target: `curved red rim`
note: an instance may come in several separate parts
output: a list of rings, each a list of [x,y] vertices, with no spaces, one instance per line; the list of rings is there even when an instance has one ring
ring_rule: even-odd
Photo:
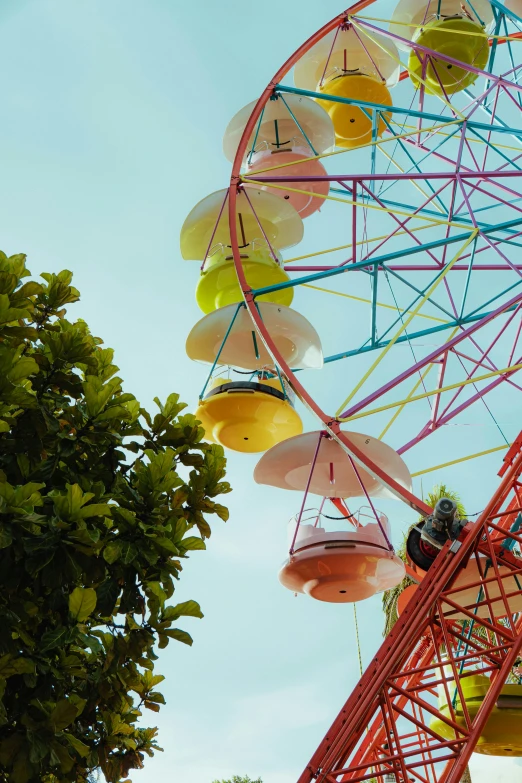
[[[274,88],[300,58],[316,43],[345,20],[348,14],[354,14],[372,4],[374,0],[361,0],[359,2],[335,17],[312,36],[300,47],[294,53],[276,73],[259,98],[247,123],[238,147],[232,169],[228,203],[228,210],[232,252],[236,271],[246,306],[258,333],[271,357],[285,376],[299,399],[321,422],[325,429],[355,461],[381,482],[398,498],[423,515],[431,513],[432,509],[418,497],[398,483],[363,453],[341,429],[339,421],[326,414],[310,395],[296,377],[281,355],[266,328],[255,305],[254,298],[245,276],[241,261],[236,225],[236,209],[237,195],[241,179],[241,166],[249,139],[264,107],[273,93]]]

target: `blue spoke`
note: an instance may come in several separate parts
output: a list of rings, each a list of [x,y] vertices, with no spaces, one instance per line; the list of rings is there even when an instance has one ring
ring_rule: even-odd
[[[421,173],[420,165],[425,158],[422,158],[417,164],[404,143],[402,139],[397,138],[391,126],[384,115],[383,119],[389,131],[396,139],[400,147],[412,164],[412,166],[417,172]],[[446,216],[448,215],[448,209],[439,196],[437,194],[436,198]],[[434,196],[436,192],[434,188],[431,184],[428,177],[426,179],[426,184]],[[451,138],[455,134],[452,134],[446,138],[443,143]],[[381,192],[384,193],[388,190],[390,185]],[[409,173],[413,169],[409,169],[404,173]],[[458,128],[454,131],[457,132]],[[437,146],[443,146],[441,144]]]
[[[476,314],[481,310],[512,290],[522,284],[522,278],[521,278],[500,293],[493,297],[483,304],[476,308],[472,311],[465,317],[470,317]]]
[[[388,105],[331,95],[279,84],[275,88],[278,94],[282,92],[301,95],[321,100],[357,106],[362,109],[372,110],[376,109],[382,112],[417,117],[434,121],[438,123],[461,124],[465,121],[468,127],[511,135],[520,141],[522,137],[522,128],[514,128],[509,126],[497,117],[499,125],[491,125],[468,119],[465,120],[453,117],[446,117],[442,115],[410,109],[406,109],[398,106]],[[467,89],[462,91],[475,101],[476,97]],[[491,112],[486,110],[490,117]]]
[[[487,317],[490,312],[465,317],[419,331],[404,335],[399,336],[395,342],[397,344],[415,340],[416,339],[439,333],[447,329],[451,329],[473,323]],[[341,353],[325,357],[324,362],[329,363],[353,356],[357,356],[364,353],[385,348],[391,340],[386,341],[380,341],[373,346],[367,345]],[[516,304],[504,310],[506,314],[516,309],[520,305]]]

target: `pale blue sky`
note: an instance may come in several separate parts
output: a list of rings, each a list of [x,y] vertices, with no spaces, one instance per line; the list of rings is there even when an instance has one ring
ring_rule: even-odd
[[[226,185],[230,167],[221,153],[221,134],[232,115],[258,94],[277,68],[300,43],[342,8],[337,0],[266,0],[261,4],[236,0],[185,2],[177,0],[3,0],[0,8],[2,120],[0,124],[2,248],[8,253],[27,252],[32,273],[70,268],[83,297],[73,312],[89,321],[92,330],[114,348],[126,387],[146,405],[174,390],[194,407],[206,372],[186,358],[183,345],[189,329],[200,316],[193,295],[198,266],[180,260],[178,245],[180,226],[191,207],[204,195]],[[262,776],[264,783],[293,783],[359,676],[351,606],[321,604],[292,595],[280,586],[275,575],[285,554],[287,520],[297,511],[298,495],[256,486],[251,477],[257,456],[229,456],[231,520],[225,525],[217,520],[207,553],[196,553],[186,567],[177,596],[200,600],[206,618],[185,623],[196,641],[192,649],[173,644],[159,656],[158,669],[168,677],[162,689],[168,702],[158,717],[150,713],[150,723],[160,725],[160,743],[166,749],[132,778],[139,783],[167,780],[179,783],[208,783],[236,772]],[[495,483],[498,454],[475,465],[425,479],[425,488],[443,477],[462,491],[469,510],[478,511]],[[358,606],[363,657],[366,661],[381,639],[380,596]],[[398,504],[384,504],[393,523],[396,542],[411,514]],[[478,759],[477,783],[493,779],[490,771],[503,769],[498,760]],[[417,468],[441,461],[441,450],[421,446]],[[328,311],[321,303],[313,321],[327,340]],[[507,782],[511,763],[504,762]]]

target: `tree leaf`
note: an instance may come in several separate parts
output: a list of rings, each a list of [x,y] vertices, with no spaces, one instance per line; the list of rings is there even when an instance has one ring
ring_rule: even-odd
[[[91,615],[95,608],[97,600],[96,591],[92,588],[82,588],[78,587],[69,595],[69,610],[71,614],[78,622],[82,623]]]
[[[224,506],[218,503],[214,503],[213,510],[217,515],[220,519],[226,522],[229,518],[229,509]]]
[[[70,772],[74,765],[74,760],[70,755],[65,747],[59,742],[56,740],[51,743],[50,749],[51,751],[51,760],[54,764],[59,766],[60,770],[64,773]]]
[[[29,757],[30,762],[36,764],[40,762],[48,755],[49,751],[48,743],[44,737],[43,737],[35,731],[27,730],[27,737],[30,746]]]
[[[20,656],[15,658],[10,654],[6,654],[0,658],[0,678],[7,678],[17,674],[33,673],[35,669],[35,665],[33,661],[29,659]]]
[[[72,723],[77,718],[77,707],[67,699],[62,699],[57,703],[50,716],[50,720],[55,730],[60,731],[64,729]]]
[[[166,704],[164,696],[160,693],[156,691],[149,691],[147,695],[147,701],[150,701],[159,704]]]
[[[171,606],[167,607],[163,614],[164,618],[170,620],[175,620],[182,616],[188,616],[200,618],[204,616],[200,609],[200,605],[194,600],[190,600],[180,603],[175,606]]]
[[[33,774],[34,768],[30,761],[29,756],[23,752],[18,754],[18,755],[14,761],[11,778],[14,783],[28,783]]]
[[[113,611],[121,589],[115,580],[108,578],[98,586],[96,590],[97,596],[97,608],[100,614],[105,617],[110,616]]]
[[[123,562],[127,565],[133,562],[133,560],[137,557],[138,553],[138,549],[132,542],[126,541],[121,541],[121,554],[120,556]]]
[[[40,654],[42,654],[63,645],[69,633],[69,629],[66,627],[60,627],[44,633],[41,640]]]
[[[93,503],[85,506],[81,508],[78,515],[80,519],[84,519],[89,518],[95,516],[111,517],[111,507],[107,504],[97,504]]]
[[[193,644],[193,640],[191,636],[186,632],[180,629],[170,629],[164,632],[166,636],[181,642],[190,646]]]
[[[0,549],[6,548],[11,545],[13,539],[12,534],[12,530],[11,526],[4,523],[0,524]]]
[[[78,753],[82,758],[86,758],[89,754],[91,748],[73,735],[68,733],[63,734],[67,740],[76,753]]]
[[[206,546],[205,542],[201,538],[194,536],[190,536],[185,538],[181,542],[181,546],[186,550],[205,550]]]
[[[103,556],[105,560],[108,564],[112,564],[120,558],[122,547],[121,541],[113,541],[106,546],[103,551]]]

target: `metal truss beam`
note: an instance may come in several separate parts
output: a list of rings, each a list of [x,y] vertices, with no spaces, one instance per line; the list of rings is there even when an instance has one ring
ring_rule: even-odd
[[[393,774],[397,783],[408,783],[411,779],[425,783],[458,783],[499,697],[502,688],[522,648],[522,622],[516,621],[512,603],[522,594],[522,587],[512,589],[522,573],[521,559],[513,555],[505,545],[513,540],[522,545],[521,535],[510,532],[520,506],[518,480],[522,470],[521,438],[505,457],[500,485],[475,524],[469,523],[458,542],[446,544],[418,588],[299,778],[298,783],[360,783],[376,780],[383,783],[385,774]],[[463,687],[467,678],[478,673],[490,676],[488,689],[478,711],[474,714],[467,707]],[[471,572],[464,571],[471,560],[478,564]]]

